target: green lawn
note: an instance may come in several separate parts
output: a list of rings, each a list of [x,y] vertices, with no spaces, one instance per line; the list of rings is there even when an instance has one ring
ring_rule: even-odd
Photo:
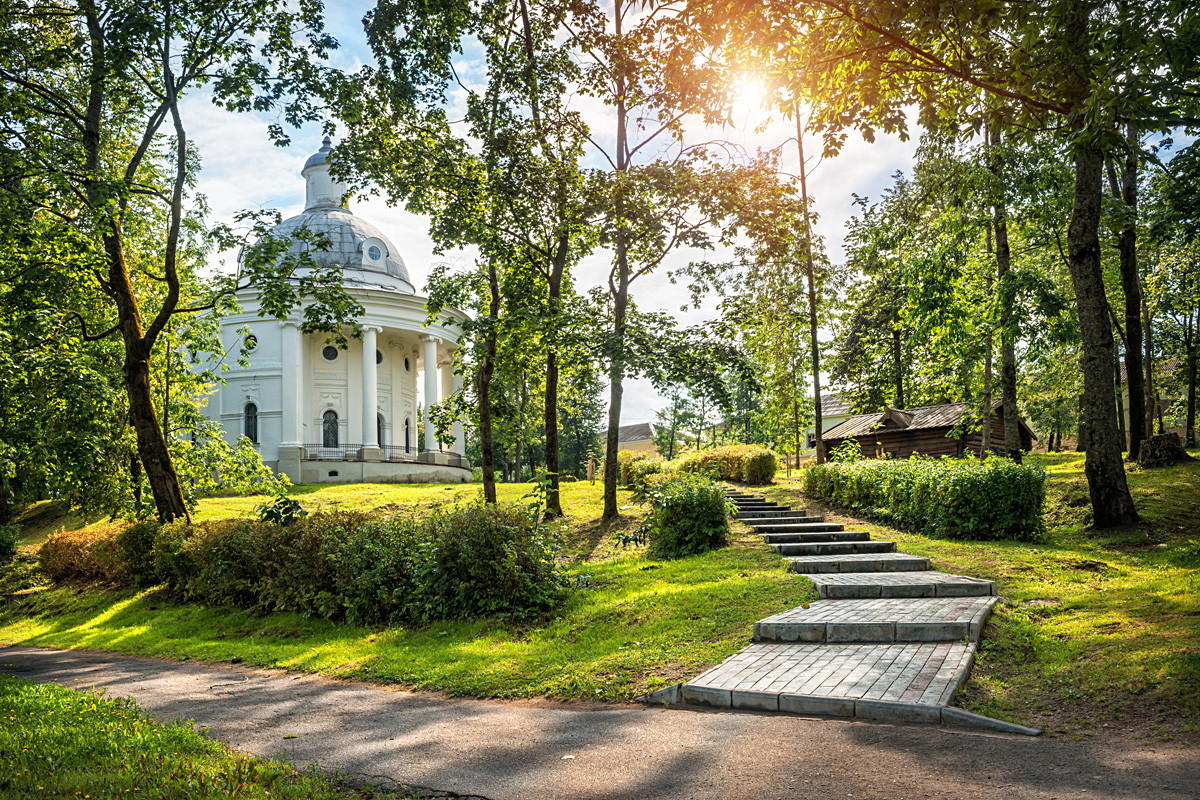
[[[564,485],[563,504],[569,516],[562,555],[575,589],[555,615],[521,625],[501,620],[446,622],[415,628],[362,629],[285,614],[259,616],[235,610],[171,604],[155,593],[72,585],[45,591],[0,614],[0,642],[57,647],[89,647],[138,654],[223,660],[239,657],[250,663],[478,696],[627,699],[697,673],[743,647],[755,620],[816,598],[809,582],[784,570],[782,562],[740,524],[729,549],[674,562],[652,562],[641,549],[621,550],[613,536],[634,526],[645,510],[621,492],[622,521],[612,528],[600,527],[601,486],[581,482]],[[1130,470],[1129,481],[1145,522],[1128,530],[1098,533],[1086,530],[1089,515],[1081,454],[1031,456],[1050,474],[1046,533],[1038,542],[957,542],[930,538],[855,519],[839,509],[823,509],[833,519],[871,532],[874,538],[895,540],[905,552],[930,556],[938,569],[997,580],[1003,599],[985,632],[973,675],[958,702],[976,711],[1053,730],[1085,732],[1107,725],[1134,726],[1136,736],[1191,736],[1200,723],[1200,544],[1200,462],[1164,470]],[[414,512],[475,497],[474,486],[353,485],[296,487],[295,495],[308,507]],[[195,515],[204,519],[252,512],[264,498],[205,499]],[[764,494],[808,507],[797,478],[780,477]],[[519,500],[532,486],[500,485],[501,499]],[[0,589],[17,589],[18,563]],[[29,525],[27,540],[45,536],[45,526]],[[34,522],[49,514],[45,507],[26,513]]]
[[[185,724],[156,724],[130,700],[107,700],[92,692],[80,692],[53,685],[33,684],[0,675],[0,797],[11,798],[196,798],[256,798],[338,800],[404,797],[394,792],[381,792],[364,787],[350,789],[323,775],[297,773],[289,764],[236,754]]]
[[[55,647],[88,647],[137,654],[224,660],[239,657],[252,664],[316,672],[473,696],[627,699],[713,665],[747,644],[755,620],[816,598],[810,584],[785,570],[783,562],[744,529],[727,549],[673,562],[652,562],[641,549],[622,550],[614,544],[615,532],[633,525],[645,510],[621,493],[624,520],[610,529],[601,527],[602,485],[579,482],[563,486],[563,502],[569,525],[561,554],[574,588],[565,604],[552,615],[528,624],[496,620],[438,623],[424,627],[375,629],[336,624],[292,614],[257,615],[231,609],[171,604],[152,591],[106,590],[101,587],[61,587],[47,590],[0,614],[0,642]],[[364,485],[301,487],[294,493],[307,508],[376,509],[398,512],[474,498],[477,488],[467,486]],[[246,513],[262,502],[262,498],[219,498],[203,501],[196,517],[209,518]],[[501,486],[501,499],[518,499],[533,488],[529,484]]]
[[[972,677],[958,702],[982,714],[1071,731],[1144,723],[1135,735],[1169,735],[1200,731],[1200,544],[1200,461],[1168,469],[1128,471],[1129,483],[1144,522],[1127,530],[1098,532],[1085,529],[1090,520],[1082,453],[1029,456],[1029,462],[1042,464],[1048,472],[1047,532],[1038,542],[960,542],[933,539],[847,516],[841,509],[823,509],[833,518],[870,532],[875,539],[895,540],[902,551],[932,558],[937,569],[996,580],[1003,598],[984,634]],[[804,498],[798,479],[783,479],[767,493],[812,508],[820,505]]]

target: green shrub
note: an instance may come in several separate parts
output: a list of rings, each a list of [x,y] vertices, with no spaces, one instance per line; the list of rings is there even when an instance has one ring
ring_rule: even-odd
[[[153,549],[155,540],[161,527],[157,522],[139,522],[121,528],[117,534],[116,542],[119,560],[124,570],[138,586],[149,586],[159,582],[156,577]]]
[[[770,484],[775,476],[778,466],[777,458],[774,451],[763,449],[758,452],[747,454],[743,459],[743,468],[742,481],[747,484],[754,485]]]
[[[703,450],[690,452],[679,458],[679,471],[713,476],[721,480],[754,483],[769,483],[773,478],[778,465],[772,450],[757,445],[724,445]],[[748,460],[758,460],[758,465],[750,468],[753,481],[747,478],[747,464]],[[767,471],[768,457],[770,462],[769,477],[763,478]]]
[[[907,460],[864,460],[813,466],[805,472],[805,492],[815,499],[850,508],[912,530],[939,537],[980,540],[995,539],[1031,540],[1044,530],[1045,474],[1041,467],[1021,465],[997,456],[980,463],[972,459],[932,459],[915,457]]]
[[[120,529],[116,527],[68,531],[62,530],[51,534],[38,551],[39,567],[51,580],[58,581],[75,579],[100,580],[116,584],[128,583],[130,577],[122,565],[117,540]]]
[[[665,471],[666,462],[652,457],[631,462],[629,467],[630,479],[629,484],[636,492],[644,491],[646,478],[651,475],[659,474]]]
[[[687,475],[671,475],[647,491],[651,502],[651,511],[643,524],[645,536],[652,553],[659,558],[678,558],[701,553],[724,546],[728,542],[730,505],[723,489],[705,478]]]
[[[618,451],[617,456],[618,462],[619,484],[623,486],[630,486],[632,482],[632,466],[636,463],[647,460],[651,455],[645,452],[625,451]]]
[[[16,554],[21,527],[17,522],[5,525],[0,525],[0,558],[7,558]]]

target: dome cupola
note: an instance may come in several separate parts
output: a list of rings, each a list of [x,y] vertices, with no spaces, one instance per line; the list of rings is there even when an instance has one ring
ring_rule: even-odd
[[[343,197],[348,193],[348,187],[331,176],[329,169],[329,155],[331,151],[331,139],[327,135],[323,140],[322,147],[307,159],[301,173],[306,181],[306,210],[338,208],[344,208]]]

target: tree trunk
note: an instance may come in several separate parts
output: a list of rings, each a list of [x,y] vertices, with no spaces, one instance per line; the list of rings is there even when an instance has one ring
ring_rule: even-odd
[[[903,409],[905,404],[903,381],[903,366],[901,358],[901,332],[899,328],[899,320],[896,320],[893,325],[892,338],[893,362],[895,385],[896,408]]]
[[[1145,378],[1144,382],[1145,396],[1145,426],[1147,438],[1154,435],[1154,422],[1158,405],[1156,398],[1155,383],[1153,371],[1153,336],[1152,319],[1148,303],[1143,292],[1142,299],[1143,322],[1145,329],[1145,348],[1143,364]]]
[[[992,428],[991,423],[992,401],[992,368],[994,341],[994,337],[990,329],[986,339],[985,348],[983,382],[983,399],[981,405],[981,441],[979,455],[980,460],[984,459],[991,448],[991,440]],[[987,220],[986,225],[986,249],[990,255],[993,251],[993,235],[992,220]],[[989,271],[986,275],[986,293],[989,298],[993,290],[993,280],[992,275]]]
[[[1135,461],[1141,441],[1149,435],[1148,401],[1149,393],[1143,372],[1143,333],[1142,318],[1143,292],[1137,264],[1136,240],[1137,186],[1138,161],[1136,151],[1131,149],[1125,160],[1119,186],[1115,169],[1110,160],[1108,172],[1113,197],[1122,201],[1129,209],[1133,217],[1128,225],[1121,230],[1118,239],[1118,248],[1122,289],[1125,297],[1125,341],[1126,381],[1129,395],[1128,458]],[[1131,148],[1137,145],[1131,129],[1127,136]]]
[[[804,208],[805,244],[805,266],[809,311],[809,326],[814,407],[815,453],[817,465],[825,462],[823,438],[822,408],[818,336],[817,305],[812,247],[813,241],[811,220],[807,190],[807,172],[803,146],[803,130],[798,105],[793,104],[793,109],[796,123],[801,191]]]
[[[557,341],[560,307],[562,270],[566,262],[568,241],[565,233],[560,238],[554,262],[551,266],[548,285],[550,316],[546,363],[544,412],[546,471],[549,483],[546,499],[546,515],[554,517],[563,517],[560,501],[560,475],[558,416],[558,387],[559,377],[557,361]]]
[[[616,496],[619,468],[617,461],[621,407],[623,391],[625,332],[630,274],[628,258],[629,245],[625,221],[624,182],[619,179],[615,207],[617,229],[614,243],[617,279],[615,286],[610,275],[610,291],[614,300],[614,322],[612,334],[609,372],[610,384],[610,396],[604,477],[604,504],[602,523],[615,521],[619,515]],[[626,114],[625,78],[622,70],[618,69],[616,75],[616,161],[615,170],[619,178],[623,178],[628,168],[627,122]],[[622,37],[623,6],[617,1],[614,16],[614,33],[619,42]]]
[[[154,408],[149,374],[148,349],[140,339],[135,342],[126,344],[126,355],[123,371],[124,384],[129,401],[129,413],[137,436],[138,456],[145,470],[155,503],[157,515],[161,521],[168,522],[180,518],[188,518],[188,514],[174,466]]]
[[[477,399],[480,425],[479,430],[481,449],[481,465],[485,503],[493,505],[497,504],[497,494],[495,478],[494,445],[494,435],[490,401],[490,388],[494,372],[497,340],[496,326],[498,321],[500,301],[497,270],[493,256],[488,256],[489,287],[491,295],[489,309],[489,325],[486,336],[484,356],[481,362],[478,375]]]
[[[518,405],[515,456],[515,471],[514,482],[518,483],[523,482],[523,477],[524,417],[527,401],[525,375],[522,371],[519,386],[515,387],[518,398]]]
[[[1104,528],[1131,524],[1138,519],[1126,481],[1115,415],[1112,332],[1104,290],[1099,237],[1101,198],[1102,157],[1094,148],[1078,146],[1075,155],[1074,203],[1068,230],[1068,255],[1082,340],[1082,367],[1084,382],[1083,408],[1086,419],[1086,448],[1085,473],[1087,477],[1095,527]]]
[[[1185,438],[1185,447],[1195,447],[1197,443],[1195,429],[1197,385],[1197,338],[1200,334],[1200,304],[1196,305],[1195,322],[1190,314],[1186,331],[1185,349],[1187,356],[1187,404]]]
[[[1001,308],[1000,328],[1001,350],[1001,383],[1004,442],[1006,456],[1018,463],[1022,461],[1016,390],[1015,322],[1013,316],[1013,295],[1006,278],[1012,266],[1007,227],[1007,212],[1004,188],[1004,174],[999,157],[993,151],[992,170],[998,184],[994,210],[997,274]],[[1000,146],[1001,138],[999,126],[993,125],[990,132],[992,147]]]
[[[1122,382],[1120,374],[1120,367],[1119,350],[1114,346],[1114,360],[1115,388],[1117,411],[1117,416],[1118,428],[1121,440],[1123,445],[1127,440],[1127,435],[1124,417],[1123,390]]]
[[[1196,337],[1200,336],[1200,303],[1196,303],[1195,321],[1193,321],[1192,314],[1188,314],[1188,322],[1186,334],[1183,343],[1183,348],[1188,356],[1188,416],[1187,427],[1183,429],[1183,445],[1187,447],[1196,447]]]

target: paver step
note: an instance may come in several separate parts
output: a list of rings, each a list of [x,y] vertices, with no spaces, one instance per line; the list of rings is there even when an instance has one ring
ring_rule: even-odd
[[[810,574],[806,576],[813,582],[822,598],[833,599],[883,598],[908,598],[993,596],[997,594],[996,584],[992,581],[928,570],[923,571],[836,573]]]
[[[770,516],[748,517],[743,518],[739,513],[739,520],[752,527],[760,525],[799,524],[812,523],[819,523],[824,521],[821,516],[806,515],[795,512],[789,512],[790,515],[784,516]]]
[[[759,500],[751,501],[734,500],[734,504],[740,509],[753,509],[757,508],[770,509],[788,509],[789,506],[779,504],[774,502],[758,501]]]
[[[989,596],[976,597],[822,600],[769,617],[754,624],[755,641],[842,643],[847,642],[900,642],[963,641],[978,642],[980,633],[998,598]]]
[[[750,520],[788,520],[797,516],[807,517],[806,511],[802,509],[792,509],[785,507],[770,509],[760,509],[738,510],[736,518],[743,521]],[[811,517],[818,520],[822,518],[819,517]]]
[[[832,531],[828,532],[798,533],[774,533],[762,534],[762,538],[767,545],[801,542],[864,542],[870,540],[870,534],[863,532]]]
[[[927,571],[931,569],[930,559],[899,553],[881,553],[877,554],[851,554],[836,556],[787,556],[792,571],[805,574],[871,572]]]
[[[843,531],[845,527],[840,523],[819,522],[793,523],[788,522],[768,522],[755,525],[756,533],[793,533]]]
[[[835,542],[807,542],[773,543],[769,546],[782,556],[815,556],[855,554],[892,553],[896,550],[895,542],[886,541],[837,541]]]
[[[683,702],[719,707],[903,721],[940,722],[942,710],[968,675],[974,654],[974,646],[966,643],[788,644],[756,642],[681,687]]]

